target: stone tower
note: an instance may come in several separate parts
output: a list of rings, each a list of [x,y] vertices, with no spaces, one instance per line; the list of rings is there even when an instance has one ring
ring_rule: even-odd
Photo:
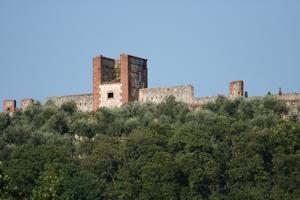
[[[4,106],[3,106],[5,114],[6,113],[13,113],[15,111],[16,107],[16,100],[4,100]]]
[[[22,99],[21,101],[21,105],[22,111],[25,111],[28,106],[33,103],[34,103],[34,100],[31,98],[25,98],[27,99]]]
[[[244,95],[244,84],[243,80],[238,80],[230,82],[230,92],[229,97],[233,98],[238,97],[243,97]]]
[[[120,59],[116,60],[109,58],[100,55],[93,58],[93,110],[95,111],[101,107],[117,107],[129,102],[133,101],[138,100],[139,89],[143,88],[147,88],[148,84],[147,69],[147,61],[146,59],[133,56],[125,54],[121,54]]]

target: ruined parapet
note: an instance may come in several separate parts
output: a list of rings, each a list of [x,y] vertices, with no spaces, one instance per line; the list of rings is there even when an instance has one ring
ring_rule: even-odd
[[[34,103],[34,100],[31,98],[24,98],[26,99],[22,99],[21,102],[21,107],[22,111],[25,111],[27,107],[33,103]]]
[[[140,89],[139,92],[139,101],[141,102],[145,102],[149,101],[157,103],[164,101],[165,99],[166,98],[170,96],[174,96],[176,101],[181,101],[186,103],[189,104],[193,103],[194,93],[194,89],[192,85],[188,85],[184,86],[167,87],[161,88],[150,88]]]
[[[244,95],[244,84],[243,80],[238,80],[230,82],[229,92],[229,96],[230,98],[243,97]]]
[[[86,112],[92,111],[93,109],[93,95],[91,94],[80,94],[78,95],[59,96],[47,97],[46,100],[47,101],[51,100],[55,105],[60,106],[64,103],[74,101],[79,111]]]
[[[4,104],[3,105],[4,113],[8,113],[11,114],[15,112],[16,106],[16,100],[4,100]]]

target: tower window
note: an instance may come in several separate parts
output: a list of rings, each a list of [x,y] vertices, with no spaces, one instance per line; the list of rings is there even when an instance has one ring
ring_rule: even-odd
[[[114,96],[113,92],[108,92],[107,95],[108,100],[109,99],[114,98]]]

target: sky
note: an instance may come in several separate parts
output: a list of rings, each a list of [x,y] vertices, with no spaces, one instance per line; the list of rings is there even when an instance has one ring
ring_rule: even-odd
[[[7,99],[16,99],[19,107],[21,98],[31,97],[42,102],[49,96],[88,93],[92,93],[92,57],[101,54],[108,57],[118,58],[121,53],[125,53],[148,59],[148,87],[171,86],[190,84],[194,86],[196,96],[214,96],[219,94],[228,95],[229,81],[242,79],[249,96],[265,95],[269,91],[276,94],[280,86],[284,92],[300,92],[300,0],[208,0],[151,0],[55,0],[48,1],[32,0],[20,1],[16,0],[0,0],[0,101]],[[3,102],[0,107],[2,111]]]

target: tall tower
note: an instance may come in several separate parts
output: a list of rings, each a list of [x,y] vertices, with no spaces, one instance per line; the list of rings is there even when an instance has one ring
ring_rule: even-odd
[[[243,80],[238,80],[230,82],[230,88],[229,86],[230,92],[230,93],[229,97],[233,98],[238,97],[243,97],[244,95],[244,84]]]
[[[114,60],[114,59],[105,57],[101,55],[97,56],[93,58],[93,110],[96,111],[100,107],[117,107],[129,102],[133,101],[138,100],[139,89],[148,87],[147,68],[147,61],[146,59],[133,56],[125,54],[121,54],[119,60]]]
[[[16,100],[4,100],[4,106],[3,106],[5,114],[6,113],[14,113],[14,112],[16,108]]]

